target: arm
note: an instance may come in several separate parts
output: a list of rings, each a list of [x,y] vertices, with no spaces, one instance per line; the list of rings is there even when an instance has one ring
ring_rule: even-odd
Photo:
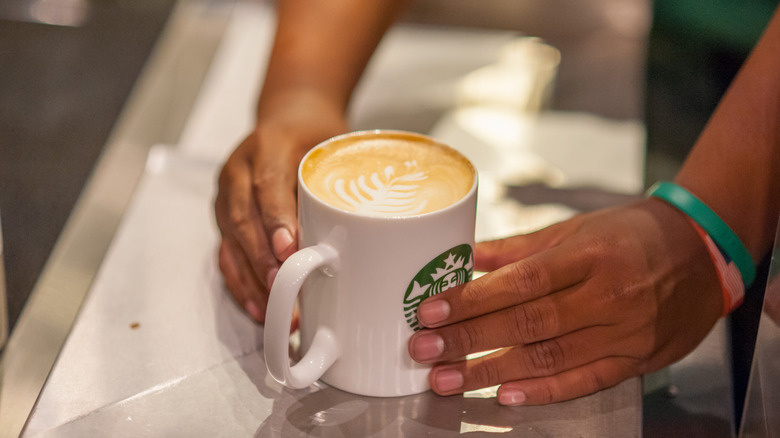
[[[266,76],[258,104],[255,128],[231,155],[222,169],[215,206],[217,220],[222,236],[218,260],[226,285],[237,301],[260,323],[264,320],[267,295],[280,263],[296,250],[296,180],[298,163],[308,149],[325,139],[348,130],[345,114],[352,92],[381,37],[393,21],[403,2],[392,0],[348,0],[326,1],[284,0],[278,4],[278,26]]]
[[[755,261],[759,261],[771,248],[780,209],[780,11],[776,11],[765,33],[722,100],[677,177],[676,182],[688,189],[713,209],[740,237]]]
[[[509,405],[550,403],[579,397],[614,385],[630,377],[656,371],[684,357],[698,345],[722,314],[724,304],[717,275],[705,246],[683,213],[659,199],[648,199],[630,205],[579,216],[531,234],[480,244],[475,251],[475,268],[491,272],[478,279],[430,298],[418,307],[418,319],[427,329],[414,334],[408,348],[415,361],[435,364],[429,378],[435,392],[445,395],[498,384],[498,402]],[[677,181],[702,199],[734,229],[757,260],[770,250],[780,210],[780,17],[777,11],[765,34],[722,101],[679,174]],[[500,350],[475,360],[461,360],[467,354],[495,349]]]
[[[322,1],[314,2],[302,0],[285,0],[279,3],[278,28],[258,109],[258,118],[262,118],[277,98],[290,92],[295,93],[306,91],[318,94],[342,112],[346,110],[351,94],[373,52],[387,29],[391,25],[404,2],[391,0],[383,0],[367,2],[359,0]]]

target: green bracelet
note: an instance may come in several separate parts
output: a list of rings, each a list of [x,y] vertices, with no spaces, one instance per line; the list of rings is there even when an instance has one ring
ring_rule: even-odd
[[[654,185],[648,190],[647,195],[663,199],[687,215],[707,232],[720,249],[733,261],[739,270],[746,289],[752,284],[756,275],[754,263],[751,256],[739,238],[727,224],[721,220],[719,216],[698,198],[679,185],[668,182],[661,182]]]

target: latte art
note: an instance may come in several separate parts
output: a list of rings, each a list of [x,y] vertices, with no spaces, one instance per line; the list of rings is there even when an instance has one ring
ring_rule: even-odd
[[[374,213],[378,214],[385,213],[404,215],[421,213],[427,204],[427,199],[419,199],[418,193],[421,185],[414,183],[426,180],[428,177],[424,172],[416,171],[417,163],[413,162],[405,162],[406,172],[398,175],[392,165],[387,165],[381,175],[377,172],[373,172],[367,180],[366,175],[361,175],[355,180],[346,181],[340,177],[333,182],[334,174],[326,176],[326,188],[335,190],[335,195],[342,201],[350,206],[350,210],[360,213],[370,214]]]
[[[470,163],[458,153],[425,137],[415,137],[407,135],[392,135],[385,133],[375,135],[347,136],[312,152],[303,163],[302,174],[305,184],[318,198],[335,207],[360,214],[386,216],[406,216],[428,213],[448,206],[464,197],[471,188],[474,178],[474,170]]]

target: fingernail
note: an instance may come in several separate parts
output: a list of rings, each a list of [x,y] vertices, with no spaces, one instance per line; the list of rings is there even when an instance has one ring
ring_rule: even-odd
[[[246,310],[255,320],[260,321],[262,320],[262,315],[259,309],[256,304],[252,301],[247,301],[246,305],[245,306]]]
[[[284,261],[289,255],[291,248],[295,243],[291,233],[285,228],[279,228],[272,234],[272,245],[274,253],[277,259]]]
[[[416,337],[413,342],[412,347],[414,359],[418,361],[425,361],[437,358],[444,352],[444,341],[438,334],[423,334]]]
[[[423,325],[433,325],[444,321],[449,317],[450,311],[450,306],[447,301],[440,299],[441,300],[430,301],[421,303],[418,308],[418,318]]]
[[[463,377],[462,373],[454,369],[444,369],[436,373],[434,378],[436,389],[440,392],[448,392],[459,389],[463,386]]]
[[[498,396],[498,400],[500,404],[505,405],[521,405],[525,403],[526,399],[526,394],[522,391],[514,389],[510,389],[508,390],[504,390],[499,392]]]
[[[278,272],[278,268],[270,268],[267,274],[267,280],[266,284],[269,291],[272,286],[276,276],[277,276]]]

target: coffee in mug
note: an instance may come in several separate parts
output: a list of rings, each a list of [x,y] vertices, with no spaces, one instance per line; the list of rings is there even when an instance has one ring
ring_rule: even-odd
[[[427,374],[431,366],[415,363],[408,354],[407,343],[413,332],[421,328],[416,317],[417,305],[426,298],[468,281],[472,274],[477,185],[477,173],[469,161],[457,151],[426,136],[407,132],[378,130],[350,133],[327,140],[314,148],[303,158],[298,171],[299,250],[282,264],[272,287],[267,308],[264,338],[265,360],[270,373],[276,380],[291,388],[303,388],[320,379],[327,384],[352,393],[374,396],[397,396],[418,393],[428,389]],[[301,361],[291,367],[289,355],[289,330],[293,307],[298,296],[300,300]]]
[[[436,142],[421,142],[419,137],[398,133],[368,138],[353,136],[329,144],[312,152],[303,163],[301,171],[304,184],[319,199],[335,207],[358,214],[389,216],[405,216],[428,213],[444,208],[463,198],[471,188],[474,178],[474,168],[459,152]]]

